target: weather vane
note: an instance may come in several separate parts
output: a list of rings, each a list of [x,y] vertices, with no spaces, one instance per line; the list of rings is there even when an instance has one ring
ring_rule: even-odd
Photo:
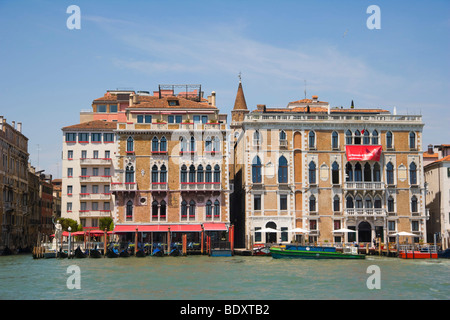
[[[239,78],[239,82],[241,82],[241,72],[239,72],[238,77]]]

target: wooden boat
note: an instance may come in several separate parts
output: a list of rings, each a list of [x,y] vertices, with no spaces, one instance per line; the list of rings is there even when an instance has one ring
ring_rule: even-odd
[[[179,256],[181,255],[181,251],[179,250],[178,246],[173,246],[170,252],[169,251],[169,256]]]
[[[145,249],[143,248],[139,249],[138,249],[136,253],[136,257],[145,257],[147,254]]]
[[[68,257],[68,253],[62,250],[60,250],[58,254],[58,258],[66,258]]]
[[[305,246],[287,245],[284,247],[271,247],[270,250],[271,256],[276,259],[281,258],[299,258],[322,259],[365,259],[365,255],[358,254],[356,250],[351,250],[353,248],[348,248],[349,250],[343,250],[343,252],[338,252],[335,247],[327,247]]]
[[[437,252],[433,252],[413,251],[404,251],[400,251],[399,253],[399,257],[403,259],[436,259],[438,258],[438,254]]]
[[[122,250],[119,254],[119,257],[125,257],[123,258],[130,257],[130,252],[129,254],[128,249],[126,249]]]
[[[82,253],[81,247],[80,249],[79,245],[75,251],[74,256],[77,258],[86,258],[87,256],[83,251]]]
[[[270,254],[270,248],[265,246],[264,244],[255,244],[253,247],[253,255],[256,256],[269,256]]]
[[[447,249],[443,251],[439,251],[438,254],[438,258],[445,258],[449,259],[450,257],[450,248]]]
[[[113,248],[109,248],[107,251],[106,257],[107,256],[109,258],[115,258],[119,257],[119,253],[117,249]]]
[[[161,247],[157,247],[153,250],[152,255],[153,256],[163,257],[164,255],[164,251]]]
[[[90,249],[89,252],[89,257],[92,258],[101,258],[102,255],[100,251],[96,249]]]

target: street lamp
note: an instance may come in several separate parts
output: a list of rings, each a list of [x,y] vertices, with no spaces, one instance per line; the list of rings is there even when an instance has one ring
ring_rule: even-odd
[[[68,257],[70,260],[71,256],[71,228],[69,225],[68,230],[69,234],[68,241]]]

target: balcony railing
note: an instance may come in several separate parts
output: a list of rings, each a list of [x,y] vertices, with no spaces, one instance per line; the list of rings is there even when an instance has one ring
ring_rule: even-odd
[[[220,191],[221,189],[221,183],[219,182],[181,182],[180,185],[180,189],[183,191]]]
[[[167,182],[153,182],[152,184],[151,182],[151,187],[152,191],[166,191],[168,190],[168,186]]]
[[[111,190],[112,192],[129,191],[136,191],[137,189],[137,184],[134,182],[124,182],[126,183],[120,182],[112,182],[111,185]]]
[[[80,218],[91,217],[110,217],[111,215],[111,210],[80,210],[79,212],[79,216]]]
[[[347,216],[356,216],[360,217],[365,216],[370,217],[374,216],[378,217],[382,217],[386,216],[386,210],[382,208],[349,208],[345,209],[344,214]]]
[[[110,200],[111,198],[111,193],[80,193],[80,199],[87,200]]]
[[[112,159],[110,158],[81,158],[80,160],[80,164],[85,165],[111,165],[112,163]]]
[[[344,184],[344,188],[346,189],[365,190],[381,190],[385,188],[385,186],[384,182],[345,182]]]
[[[83,182],[90,182],[105,183],[109,183],[111,180],[111,176],[80,176],[80,181]]]

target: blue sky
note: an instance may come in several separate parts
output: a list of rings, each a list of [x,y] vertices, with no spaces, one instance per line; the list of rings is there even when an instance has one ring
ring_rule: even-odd
[[[310,1],[293,0],[267,1],[263,0],[120,1],[25,1],[0,0],[0,113],[9,121],[23,122],[23,133],[29,137],[29,150],[31,163],[37,167],[39,146],[39,167],[59,178],[63,126],[78,123],[81,109],[90,109],[93,100],[103,95],[108,89],[127,88],[152,91],[157,90],[158,84],[175,83],[201,84],[206,96],[215,90],[217,94],[217,104],[223,113],[231,113],[238,85],[238,74],[242,71],[242,79],[248,107],[253,110],[258,103],[272,107],[285,107],[287,103],[304,97],[304,80],[307,80],[307,96],[318,95],[320,100],[327,101],[333,106],[349,106],[353,99],[356,107],[367,108],[380,107],[392,111],[395,106],[398,114],[422,114],[424,122],[424,145],[450,143],[449,124],[450,78],[450,4],[449,0],[413,1]],[[81,8],[81,30],[68,30],[66,8],[74,4]],[[370,5],[378,5],[381,11],[381,30],[369,30],[365,23],[370,16],[365,12]]]

